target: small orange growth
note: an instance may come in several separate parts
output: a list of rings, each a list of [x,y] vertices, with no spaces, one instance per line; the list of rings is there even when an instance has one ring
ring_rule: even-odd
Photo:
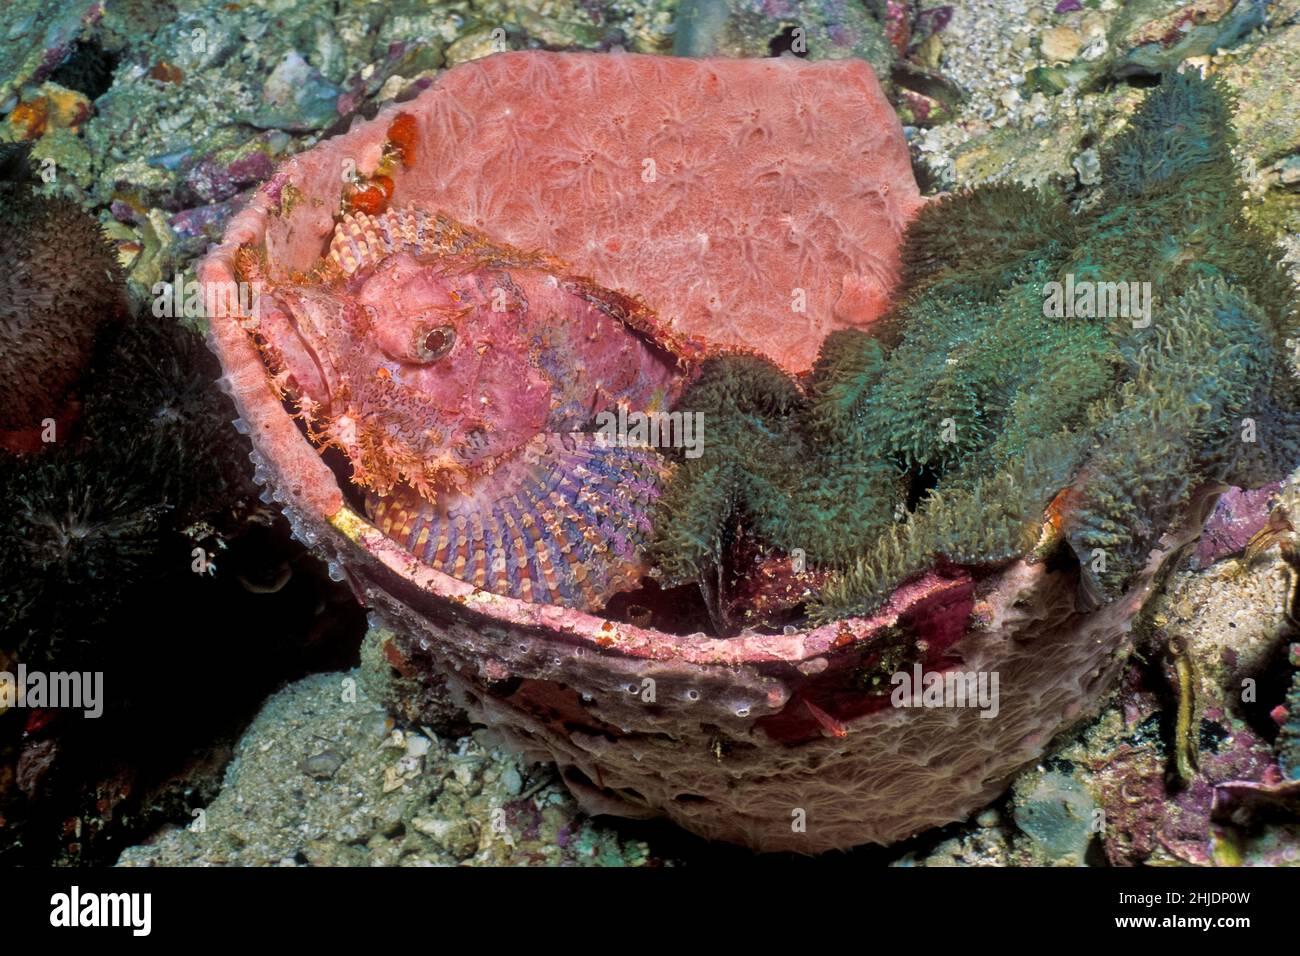
[[[1060,533],[1064,524],[1066,515],[1077,503],[1078,494],[1073,487],[1068,487],[1057,494],[1048,505],[1045,512],[1045,521],[1055,533]]]
[[[121,240],[116,243],[116,250],[119,262],[124,268],[129,268],[143,251],[143,243],[133,240]]]
[[[35,139],[43,135],[47,127],[49,116],[48,101],[42,97],[28,102],[20,103],[9,115],[9,123],[18,128],[23,139]]]
[[[417,127],[415,119],[410,113],[399,113],[390,125],[387,132],[388,142],[400,156],[405,167],[412,167],[416,157],[416,149]]]
[[[358,190],[351,195],[350,200],[353,209],[372,215],[378,215],[386,209],[394,190],[394,183],[390,177],[382,175],[376,175],[370,181],[369,185]]]
[[[607,620],[602,623],[601,629],[602,633],[595,637],[595,643],[600,646],[606,648],[614,646],[617,643],[614,637],[607,633],[614,631],[614,625]]]
[[[840,649],[853,643],[858,639],[858,635],[852,630],[845,626],[841,626],[832,645],[833,649]]]
[[[153,66],[148,75],[153,79],[165,83],[179,83],[183,77],[183,71],[178,67],[164,60],[161,60]]]
[[[350,202],[353,209],[371,215],[377,215],[383,212],[387,204],[388,196],[381,188],[371,185],[353,194],[350,198]]]

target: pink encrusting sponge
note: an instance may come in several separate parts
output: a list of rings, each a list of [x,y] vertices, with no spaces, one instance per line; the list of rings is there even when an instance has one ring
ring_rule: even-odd
[[[364,212],[378,204],[427,206],[488,234],[495,242],[557,255],[604,287],[640,295],[669,327],[725,345],[743,345],[763,351],[793,372],[810,368],[824,335],[838,328],[866,325],[885,311],[898,272],[898,241],[921,203],[901,128],[870,67],[858,60],[806,62],[794,58],[716,61],[623,54],[556,54],[506,53],[458,66],[383,126],[368,127],[353,158],[358,174],[384,183],[354,191]],[[402,155],[395,173],[383,165],[394,150]]]
[[[667,323],[726,345],[747,345],[766,352],[795,372],[811,367],[822,338],[834,329],[868,324],[885,310],[897,274],[899,237],[921,203],[900,125],[869,66],[858,60],[805,63],[789,58],[717,62],[628,55],[557,56],[507,53],[450,71],[428,95],[418,119],[427,197],[454,218],[515,246],[541,248],[574,264],[603,286],[639,293]]]

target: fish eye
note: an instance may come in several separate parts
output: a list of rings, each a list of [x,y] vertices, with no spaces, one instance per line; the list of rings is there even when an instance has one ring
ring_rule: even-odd
[[[421,328],[416,331],[414,343],[414,353],[419,362],[426,363],[436,361],[449,353],[455,341],[455,329],[450,326],[440,326],[432,328]]]

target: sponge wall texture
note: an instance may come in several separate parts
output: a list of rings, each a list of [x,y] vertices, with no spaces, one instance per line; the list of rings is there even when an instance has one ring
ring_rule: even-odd
[[[400,125],[404,166],[393,174],[392,207],[414,203],[486,232],[494,241],[556,255],[603,286],[641,296],[676,331],[759,350],[793,373],[809,369],[823,337],[836,328],[867,325],[885,311],[899,269],[898,248],[904,229],[921,204],[901,126],[869,67],[862,61],[698,60],[625,54],[529,53],[498,54],[451,69],[430,89],[400,109],[413,119]],[[341,188],[340,170],[349,159],[358,176],[371,176],[384,162],[383,124],[373,124],[338,141],[328,170],[304,160],[296,185],[315,200]],[[306,269],[321,250],[311,247],[292,265]]]

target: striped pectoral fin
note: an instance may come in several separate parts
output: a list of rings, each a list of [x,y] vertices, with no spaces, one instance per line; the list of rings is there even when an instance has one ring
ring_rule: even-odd
[[[635,587],[648,570],[643,551],[650,527],[649,515],[665,465],[656,451],[604,443],[596,435],[539,435],[522,454],[465,488],[445,493],[432,502],[408,488],[398,488],[386,497],[369,496],[365,510],[380,530],[432,567],[490,591],[533,602],[550,603],[589,611],[601,608],[614,593]]]

